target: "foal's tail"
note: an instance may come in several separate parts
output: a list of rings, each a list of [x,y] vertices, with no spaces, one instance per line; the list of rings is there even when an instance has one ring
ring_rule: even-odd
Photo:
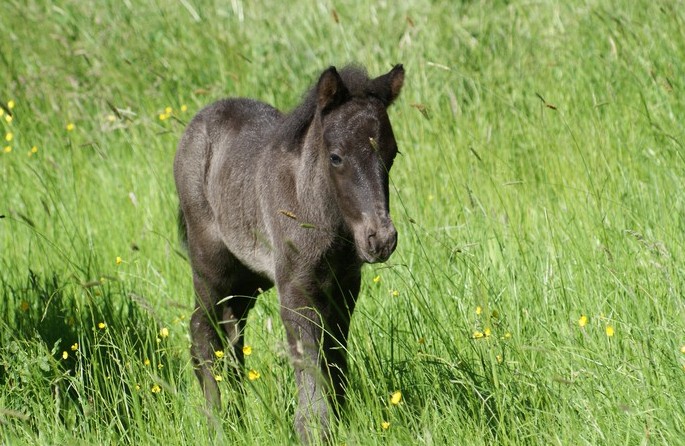
[[[178,224],[179,240],[182,247],[187,253],[188,250],[188,242],[187,225],[186,221],[185,216],[182,209],[179,204],[178,211]]]

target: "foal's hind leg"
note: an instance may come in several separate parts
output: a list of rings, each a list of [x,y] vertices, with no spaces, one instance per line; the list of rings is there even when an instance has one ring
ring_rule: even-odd
[[[218,409],[220,405],[220,394],[213,370],[213,365],[217,351],[223,351],[223,341],[221,337],[218,324],[219,318],[216,303],[220,300],[222,293],[212,286],[198,274],[194,272],[194,284],[196,292],[196,306],[192,316],[190,329],[192,338],[191,353],[195,372],[201,386],[208,405],[213,409]]]
[[[195,367],[195,371],[209,405],[216,410],[220,407],[220,394],[216,380],[213,364],[219,352],[223,352],[230,364],[227,381],[234,384],[239,383],[244,361],[243,346],[243,336],[245,323],[249,310],[253,307],[256,297],[260,290],[268,289],[271,285],[269,281],[244,267],[222,244],[214,251],[205,248],[193,261],[194,282],[196,293],[196,307],[191,320],[191,333],[192,341],[191,352]]]

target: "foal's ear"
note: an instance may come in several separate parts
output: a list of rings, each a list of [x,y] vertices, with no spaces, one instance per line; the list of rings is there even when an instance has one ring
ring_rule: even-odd
[[[402,64],[398,64],[393,67],[391,71],[378,77],[372,81],[372,86],[373,94],[383,101],[387,107],[398,97],[404,82],[404,69]]]
[[[335,67],[333,65],[323,72],[319,79],[317,86],[317,106],[322,112],[325,108],[339,104],[345,99],[348,94],[348,91]]]

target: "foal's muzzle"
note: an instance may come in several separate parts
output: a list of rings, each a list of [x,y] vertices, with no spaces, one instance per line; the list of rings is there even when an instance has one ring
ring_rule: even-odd
[[[397,243],[397,232],[391,220],[387,217],[382,223],[370,224],[364,225],[363,235],[357,238],[357,248],[362,260],[368,263],[372,263],[385,262],[395,250]]]

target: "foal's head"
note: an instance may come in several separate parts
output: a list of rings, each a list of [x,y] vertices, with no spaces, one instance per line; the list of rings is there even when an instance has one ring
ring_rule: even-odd
[[[357,253],[362,261],[373,263],[387,260],[397,245],[397,233],[389,214],[389,173],[398,150],[386,109],[399,94],[404,80],[404,68],[398,64],[390,72],[375,79],[369,79],[359,70],[353,68],[343,69],[340,74],[332,66],[322,74],[316,87],[317,103],[317,115],[321,116],[322,144],[320,149],[327,160],[328,171],[344,224],[353,235]]]

